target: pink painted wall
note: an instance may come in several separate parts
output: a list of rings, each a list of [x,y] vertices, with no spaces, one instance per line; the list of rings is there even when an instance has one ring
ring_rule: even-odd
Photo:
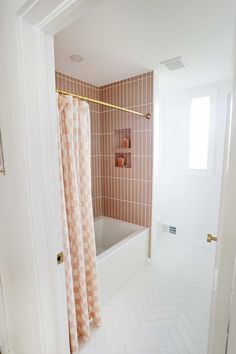
[[[152,121],[135,115],[101,106],[90,103],[91,117],[91,148],[92,170],[92,197],[93,201],[94,217],[103,215],[123,220],[132,223],[150,227],[151,221],[152,171]],[[149,73],[141,75],[100,87],[100,88],[63,74],[56,72],[56,87],[62,89],[75,93],[77,93],[145,113],[153,113],[153,73]],[[115,153],[121,153],[124,151],[115,147],[117,138],[114,132],[121,129],[131,129],[131,137],[130,135],[131,148],[127,150],[131,168],[120,168],[115,166]]]

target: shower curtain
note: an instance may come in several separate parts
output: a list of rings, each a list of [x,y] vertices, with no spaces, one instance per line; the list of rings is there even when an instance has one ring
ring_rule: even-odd
[[[79,338],[86,340],[90,337],[90,330],[89,321],[92,319],[96,326],[100,326],[100,319],[98,299],[95,240],[93,218],[91,190],[90,144],[90,118],[89,105],[85,102],[69,96],[65,96],[57,94],[58,110],[60,152],[61,164],[62,211],[63,219],[64,242],[66,281],[69,331],[71,352],[73,354],[78,353],[79,347]]]

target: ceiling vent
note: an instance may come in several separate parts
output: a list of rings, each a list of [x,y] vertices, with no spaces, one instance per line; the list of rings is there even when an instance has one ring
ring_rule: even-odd
[[[70,56],[70,59],[74,62],[81,62],[85,59],[80,55],[74,54]]]
[[[186,67],[186,63],[183,60],[181,56],[177,57],[163,61],[160,63],[163,65],[169,70],[172,71],[178,70]]]

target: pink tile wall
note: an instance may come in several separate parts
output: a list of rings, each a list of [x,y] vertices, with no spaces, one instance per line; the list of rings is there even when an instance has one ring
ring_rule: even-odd
[[[91,155],[92,189],[92,196],[94,217],[100,216],[104,214],[103,210],[102,185],[102,166],[101,143],[101,131],[100,106],[96,105],[92,103],[89,103],[90,108],[91,122]],[[79,94],[92,98],[99,99],[99,88],[95,86],[79,80],[64,74],[56,72],[56,88],[72,92],[72,93]]]
[[[151,202],[152,180],[152,119],[148,120],[142,117],[90,103],[91,119],[91,143],[92,177],[92,197],[93,201],[94,217],[102,215],[112,217],[133,223],[149,227],[151,223]],[[58,72],[56,72],[56,87],[70,92],[77,93],[145,113],[153,113],[153,73],[149,73],[141,75],[100,87],[95,86],[81,81]],[[131,128],[131,168],[121,168],[115,167],[114,159],[115,149],[114,130]]]
[[[151,223],[151,207],[152,177],[152,121],[136,115],[116,110],[101,107],[101,122],[103,166],[103,193],[104,215],[133,223],[150,227]],[[144,113],[153,113],[153,73],[148,73],[100,87],[100,98],[101,100],[135,110]],[[114,140],[114,131],[118,129],[126,129],[131,127],[131,168],[121,168],[115,167],[114,160],[114,147],[116,143]]]

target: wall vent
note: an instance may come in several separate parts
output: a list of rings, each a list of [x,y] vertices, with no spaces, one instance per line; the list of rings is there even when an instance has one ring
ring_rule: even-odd
[[[161,64],[165,66],[168,70],[173,71],[181,69],[186,67],[186,64],[182,58],[182,57],[179,56],[179,57],[172,58],[161,62]]]
[[[172,226],[169,226],[169,233],[176,235],[176,227]]]
[[[175,226],[172,226],[164,224],[162,226],[162,231],[165,232],[176,235],[176,233],[177,231]]]

